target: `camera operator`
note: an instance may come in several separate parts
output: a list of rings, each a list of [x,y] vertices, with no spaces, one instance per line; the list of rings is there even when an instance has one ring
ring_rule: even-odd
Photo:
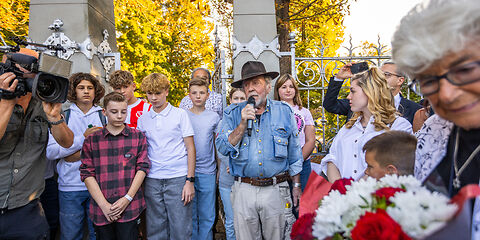
[[[49,234],[49,230],[47,222],[39,202],[39,197],[44,189],[44,174],[46,163],[46,157],[45,153],[48,140],[49,128],[56,141],[62,146],[68,148],[73,144],[73,134],[65,123],[61,113],[61,103],[46,103],[32,97],[31,92],[26,95],[12,99],[1,98],[0,103],[0,239],[46,239]],[[15,73],[7,72],[0,76],[0,89],[14,92],[18,83]],[[20,53],[38,58],[38,53],[28,49],[21,49]],[[24,77],[34,77],[35,75],[17,65],[24,73]]]

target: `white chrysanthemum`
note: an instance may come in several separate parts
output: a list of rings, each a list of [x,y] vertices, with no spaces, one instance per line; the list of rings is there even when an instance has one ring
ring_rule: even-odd
[[[384,177],[379,180],[379,183],[380,187],[392,187],[401,188],[405,187],[408,190],[413,190],[417,189],[422,188],[421,183],[420,181],[419,181],[414,177],[410,175],[408,176],[387,175],[384,176]]]
[[[398,223],[399,223],[405,233],[414,238],[423,238],[433,233],[445,225],[447,221],[451,218],[457,209],[457,206],[453,204],[449,204],[449,200],[447,197],[435,192],[432,193],[425,189],[421,188],[414,191],[400,192],[389,200],[394,203],[394,207],[387,208],[387,213]]]
[[[325,196],[321,203],[321,205],[316,211],[316,215],[315,220],[313,226],[313,236],[319,239],[323,239],[333,235],[337,232],[342,232],[345,227],[343,226],[342,221],[342,216],[350,207],[347,203],[343,204],[337,204],[340,202],[345,202],[345,195],[339,194],[341,193],[335,190],[330,192],[328,196]]]

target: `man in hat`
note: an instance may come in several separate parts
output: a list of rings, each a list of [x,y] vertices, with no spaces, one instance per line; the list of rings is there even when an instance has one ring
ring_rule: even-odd
[[[232,83],[232,87],[243,88],[248,98],[253,97],[255,101],[254,105],[249,101],[230,105],[224,112],[222,129],[216,140],[216,145],[219,152],[229,157],[231,174],[235,177],[235,182],[232,188],[232,203],[234,211],[234,223],[235,233],[238,239],[259,239],[262,235],[264,239],[284,239],[288,212],[291,211],[291,201],[290,192],[287,180],[291,175],[294,183],[293,195],[295,207],[301,194],[299,174],[302,169],[302,155],[297,134],[298,132],[292,109],[285,103],[268,99],[267,96],[271,89],[271,80],[278,76],[278,72],[267,72],[262,62],[250,61],[243,65],[241,73],[243,78]],[[248,120],[252,121],[251,131],[247,130]]]

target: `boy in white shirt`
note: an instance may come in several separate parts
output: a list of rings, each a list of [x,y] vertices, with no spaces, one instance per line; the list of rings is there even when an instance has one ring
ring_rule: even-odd
[[[167,102],[166,97],[168,96],[170,83],[165,75],[158,73],[152,73],[143,79],[141,87],[152,105],[152,110],[141,116],[138,121],[137,129],[145,133],[148,145],[148,156],[151,161],[150,171],[145,180],[145,190],[147,229],[147,239],[176,239],[183,240],[190,239],[192,234],[192,201],[195,194],[194,186],[195,176],[195,149],[193,136],[194,132],[188,114],[185,110],[174,107]]]
[[[134,93],[136,86],[133,75],[128,71],[121,70],[117,70],[111,74],[109,80],[109,84],[115,92],[121,93],[127,100],[127,117],[125,122],[129,127],[136,128],[138,119],[141,115],[147,112],[151,109],[151,105],[141,99],[135,97]]]
[[[86,73],[75,73],[70,78],[70,88],[68,96],[68,100],[74,103],[64,113],[67,124],[74,134],[74,144],[69,148],[64,148],[58,145],[51,134],[49,137],[49,142],[47,146],[46,153],[47,159],[52,160],[60,159],[57,165],[59,196],[59,202],[61,239],[82,239],[84,222],[87,221],[89,230],[89,239],[95,239],[94,229],[91,221],[88,215],[89,209],[90,195],[84,183],[81,181],[79,168],[81,164],[80,157],[80,151],[83,145],[84,139],[89,135],[101,129],[105,122],[105,118],[102,113],[102,108],[96,105],[104,95],[105,91],[103,86],[93,75]]]
[[[188,110],[188,114],[192,123],[195,134],[194,140],[195,144],[196,154],[195,183],[195,197],[193,200],[193,225],[192,240],[200,240],[213,239],[213,234],[212,227],[214,226],[215,216],[216,185],[217,167],[214,144],[215,136],[215,132],[220,118],[217,113],[206,109],[205,104],[209,96],[208,87],[208,82],[200,78],[193,78],[189,84],[189,96],[194,106]]]

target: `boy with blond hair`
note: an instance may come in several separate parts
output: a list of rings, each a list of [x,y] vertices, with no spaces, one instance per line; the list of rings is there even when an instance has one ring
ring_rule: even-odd
[[[371,139],[364,145],[363,150],[365,153],[365,158],[367,165],[365,172],[365,175],[375,178],[378,180],[388,174],[407,175],[413,175],[414,164],[415,160],[415,153],[417,141],[416,137],[413,135],[403,131],[399,131],[392,130],[383,133]]]
[[[141,115],[147,112],[151,109],[151,105],[141,99],[135,97],[134,93],[136,86],[133,75],[128,71],[122,70],[118,70],[113,72],[110,76],[109,80],[109,84],[113,89],[116,92],[120,93],[126,98],[128,106],[127,109],[127,116],[125,122],[129,127],[136,128],[138,119]]]
[[[137,129],[145,133],[148,145],[148,155],[151,162],[150,171],[145,181],[145,196],[147,208],[146,212],[147,226],[147,239],[177,239],[181,240],[190,239],[192,234],[192,201],[195,194],[194,186],[195,176],[195,148],[193,136],[194,132],[188,114],[185,110],[174,107],[166,101],[169,91],[170,83],[165,75],[158,73],[152,73],[142,80],[141,88],[147,95],[148,100],[152,105],[152,110],[139,117]]]
[[[189,84],[189,96],[192,102],[193,106],[187,111],[193,126],[195,134],[194,140],[196,152],[195,183],[195,197],[193,201],[193,226],[192,239],[213,239],[213,233],[212,229],[215,221],[215,202],[217,167],[214,144],[215,136],[215,131],[220,120],[219,115],[215,112],[206,109],[205,105],[209,96],[208,87],[208,82],[200,78],[193,78]]]
[[[126,126],[124,122],[127,114],[127,103],[124,96],[115,92],[105,95],[103,114],[107,117],[108,123],[103,129],[92,134],[85,139],[82,150],[82,164],[80,168],[80,175],[92,197],[95,201],[90,201],[90,216],[95,226],[96,235],[97,239],[138,239],[138,230],[136,221],[140,214],[145,208],[145,201],[141,186],[149,169],[150,163],[147,153],[146,138],[142,132]]]

